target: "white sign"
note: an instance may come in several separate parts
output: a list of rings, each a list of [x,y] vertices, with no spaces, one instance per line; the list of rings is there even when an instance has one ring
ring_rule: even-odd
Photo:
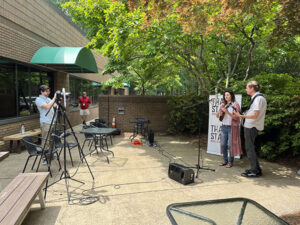
[[[219,110],[219,108],[222,103],[223,96],[221,95],[210,95],[209,100],[210,100],[209,109],[209,121],[208,136],[207,153],[219,155],[221,155],[221,149],[220,151],[221,145],[221,128],[222,122],[220,122],[216,115]],[[239,104],[241,107],[241,103],[242,95],[238,94],[240,95],[235,95],[236,100]]]

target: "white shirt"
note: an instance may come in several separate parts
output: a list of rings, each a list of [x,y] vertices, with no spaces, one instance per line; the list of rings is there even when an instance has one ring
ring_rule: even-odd
[[[225,114],[222,122],[223,125],[229,125],[227,126],[231,125],[232,121],[232,119],[227,113],[223,113]],[[233,113],[233,109],[231,106],[226,109],[229,111],[232,115]]]
[[[258,117],[255,119],[251,119],[245,118],[245,120],[244,127],[249,128],[257,127],[256,128],[256,129],[262,131],[264,128],[264,123],[267,105],[266,99],[262,96],[257,96],[259,97],[256,97],[250,108],[246,113],[245,115],[250,115],[254,114],[254,111],[257,110],[259,111]],[[252,100],[255,96],[255,95],[259,94],[259,92],[256,92],[251,98]]]

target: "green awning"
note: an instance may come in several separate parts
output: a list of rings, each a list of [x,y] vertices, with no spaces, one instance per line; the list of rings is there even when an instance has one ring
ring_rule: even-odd
[[[69,73],[98,73],[98,70],[95,59],[91,51],[84,47],[42,47],[36,52],[31,61],[32,64],[37,64],[52,68],[58,71],[63,71]]]

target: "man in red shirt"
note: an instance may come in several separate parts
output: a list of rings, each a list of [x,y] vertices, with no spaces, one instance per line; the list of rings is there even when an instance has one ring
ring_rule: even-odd
[[[91,103],[91,101],[89,97],[87,97],[86,92],[83,92],[82,94],[83,96],[79,98],[78,102],[79,104],[80,115],[83,121],[84,126],[86,123],[87,118],[90,113],[89,110],[89,106]]]

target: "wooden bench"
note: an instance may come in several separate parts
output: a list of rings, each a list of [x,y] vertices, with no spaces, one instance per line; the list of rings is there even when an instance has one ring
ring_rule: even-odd
[[[8,157],[9,156],[9,152],[3,151],[5,152],[0,152],[0,161]]]
[[[21,139],[26,136],[33,136],[40,135],[41,133],[41,129],[34,129],[36,130],[28,131],[24,132],[23,134],[21,133],[16,134],[3,137],[3,140],[6,141],[10,141],[10,152],[13,152],[13,141],[17,141],[17,145],[16,150],[17,153],[21,153]]]
[[[0,194],[0,225],[12,225],[21,224],[24,219],[28,213],[32,204],[38,195],[39,197],[39,201],[42,209],[46,208],[45,207],[45,203],[43,195],[43,188],[49,176],[49,172],[42,172],[38,173],[21,173],[10,182]]]

